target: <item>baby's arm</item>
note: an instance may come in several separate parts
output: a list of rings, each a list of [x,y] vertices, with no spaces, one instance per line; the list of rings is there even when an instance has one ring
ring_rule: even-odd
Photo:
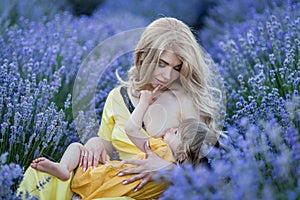
[[[147,137],[141,130],[144,116],[149,106],[153,101],[153,99],[154,95],[159,88],[159,86],[152,91],[145,90],[141,91],[140,99],[138,104],[130,116],[128,121],[125,127],[125,131],[128,136],[133,143],[140,149],[145,152],[144,147],[145,143],[148,139],[148,135]]]

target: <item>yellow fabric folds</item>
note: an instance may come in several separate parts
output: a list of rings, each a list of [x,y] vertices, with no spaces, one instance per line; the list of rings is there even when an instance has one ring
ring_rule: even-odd
[[[72,199],[73,195],[73,193],[70,188],[70,185],[71,179],[65,182],[58,179],[57,178],[46,173],[40,172],[30,167],[26,170],[26,171],[24,175],[23,181],[22,181],[18,190],[18,192],[25,191],[29,192],[31,196],[32,195],[36,196],[41,200],[55,200],[55,199],[59,200],[63,199],[64,200],[68,200]],[[36,187],[39,183],[45,181],[47,177],[51,177],[50,181],[45,184],[44,187],[38,190]],[[71,178],[73,175],[73,173],[71,173]]]
[[[168,186],[166,183],[160,182],[158,183],[153,181],[148,183],[140,190],[136,192],[133,192],[134,188],[141,182],[137,181],[130,184],[123,185],[121,182],[133,176],[131,175],[120,177],[116,175],[121,171],[135,166],[128,164],[123,164],[119,161],[109,161],[104,165],[100,165],[94,169],[91,166],[84,174],[82,168],[78,168],[73,179],[71,186],[73,191],[78,194],[84,199],[88,200],[93,199],[104,197],[116,197],[125,196],[143,200],[146,199],[157,199]],[[168,145],[161,139],[155,139],[151,138],[150,141],[152,151],[153,151],[161,157],[171,162],[174,162],[173,154]],[[140,159],[144,159],[145,155],[144,153],[140,153],[134,158]]]

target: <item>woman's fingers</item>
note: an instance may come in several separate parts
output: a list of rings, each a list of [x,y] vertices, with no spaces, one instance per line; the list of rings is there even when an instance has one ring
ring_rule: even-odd
[[[140,174],[144,172],[142,171],[144,171],[142,167],[136,167],[134,168],[130,168],[120,172],[118,175],[118,176],[122,176],[130,174]]]
[[[141,183],[134,189],[134,193],[135,192],[139,190],[150,181],[151,181],[152,177],[152,173],[141,173],[143,174],[138,174],[122,182],[124,184],[129,184],[138,180],[142,179]]]
[[[106,151],[102,151],[104,152],[101,152],[101,157],[99,154],[98,159],[100,157],[101,160],[99,161],[104,164],[106,163],[106,158],[107,154]]]
[[[90,154],[88,150],[85,148],[84,149],[84,150],[82,154],[83,164],[82,168],[83,166],[83,171],[86,171],[89,166],[89,161],[90,163],[89,158],[89,154]]]
[[[82,166],[84,172],[85,171],[91,166],[95,167],[99,166],[98,165],[100,154],[101,153],[96,151],[94,152],[92,151],[87,149],[86,147],[83,147],[81,151],[80,161],[79,166]]]
[[[146,174],[143,178],[141,182],[134,190],[134,192],[135,192],[139,190],[150,181],[151,181],[152,177],[152,173],[147,173],[149,174]]]
[[[145,162],[142,160],[132,159],[129,159],[121,161],[123,163],[137,165],[141,165]]]
[[[130,178],[125,180],[126,181],[121,182],[124,184],[128,184],[136,181],[141,179],[146,175],[144,174],[138,174]]]
[[[87,151],[87,155],[86,153],[87,157],[86,160],[87,158],[87,166],[85,170],[91,166],[92,166],[94,158],[94,153],[91,151]]]
[[[94,168],[96,168],[98,165],[100,156],[100,152],[99,151],[95,151],[93,157],[93,163],[92,163]]]
[[[80,158],[79,166],[83,166],[82,167],[84,166],[84,162],[85,158],[84,160],[86,153],[86,148],[84,147],[81,149]]]
[[[118,176],[122,176],[130,174],[136,174],[141,175],[143,171],[141,167],[138,167],[142,165],[142,161],[140,160],[133,159],[129,159],[127,160],[120,161],[124,164],[131,164],[139,166],[137,167],[131,168],[121,171],[118,175]]]

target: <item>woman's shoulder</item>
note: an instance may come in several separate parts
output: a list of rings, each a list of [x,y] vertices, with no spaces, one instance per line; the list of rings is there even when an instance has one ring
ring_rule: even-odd
[[[118,86],[114,88],[108,93],[107,99],[114,99],[122,97],[121,96],[120,89],[121,91],[121,86]]]
[[[115,94],[113,95],[117,94],[120,94],[122,86],[123,87],[125,87],[120,85],[115,87],[108,93],[111,94]]]

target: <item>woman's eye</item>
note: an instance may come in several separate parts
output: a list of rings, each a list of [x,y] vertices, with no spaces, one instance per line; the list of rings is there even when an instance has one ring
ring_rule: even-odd
[[[182,67],[180,66],[176,66],[178,67],[174,67],[173,69],[179,72],[180,72]]]
[[[159,64],[158,66],[161,68],[167,67],[163,64]]]
[[[175,134],[176,135],[178,131],[176,129]]]

